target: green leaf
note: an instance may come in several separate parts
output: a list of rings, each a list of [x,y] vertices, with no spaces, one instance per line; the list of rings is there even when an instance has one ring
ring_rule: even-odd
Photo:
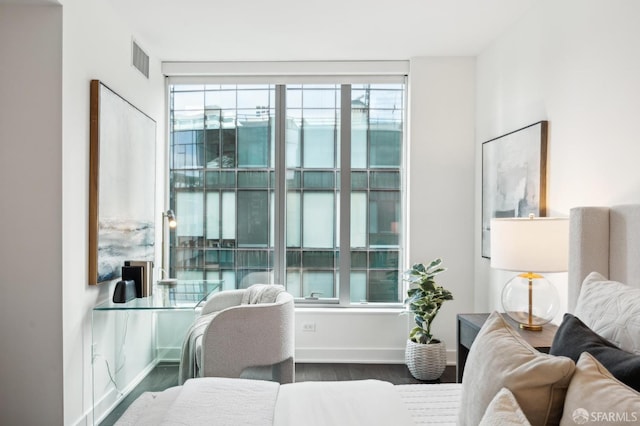
[[[429,275],[434,276],[441,273],[442,272],[444,272],[448,269],[444,268],[440,268],[433,270],[429,270],[428,273]]]
[[[424,273],[426,270],[425,266],[421,263],[416,264],[412,265],[411,269],[412,271]]]
[[[442,264],[442,260],[441,258],[437,258],[432,261],[431,262],[427,268],[426,266],[426,269],[427,271]]]
[[[426,293],[430,293],[435,291],[435,282],[432,280],[427,280],[420,285],[420,288]]]

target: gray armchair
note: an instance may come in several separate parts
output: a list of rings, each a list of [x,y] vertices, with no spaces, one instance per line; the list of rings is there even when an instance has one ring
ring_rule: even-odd
[[[203,308],[197,333],[202,333],[202,337],[191,338],[196,344],[189,356],[195,356],[197,375],[202,376],[256,378],[288,383],[294,382],[294,298],[284,290],[275,296],[275,301],[264,303],[251,292],[260,286],[274,290],[276,286],[257,285],[247,289],[223,291],[214,295]],[[252,300],[247,301],[250,293]]]

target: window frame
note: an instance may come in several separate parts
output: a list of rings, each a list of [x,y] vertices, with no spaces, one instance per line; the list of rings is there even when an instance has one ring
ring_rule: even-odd
[[[398,270],[400,274],[405,270],[408,257],[408,245],[407,222],[408,206],[406,197],[408,172],[407,167],[408,136],[407,132],[408,106],[408,83],[406,74],[393,73],[392,75],[306,75],[302,76],[228,75],[188,77],[184,76],[173,76],[165,79],[167,115],[166,125],[165,176],[165,199],[170,201],[170,135],[171,131],[170,96],[170,86],[178,84],[275,84],[275,155],[273,167],[275,172],[274,195],[274,229],[283,231],[274,233],[273,260],[273,282],[285,282],[287,249],[286,242],[286,200],[287,194],[286,171],[286,144],[276,142],[286,137],[286,84],[340,84],[341,112],[344,105],[349,105],[349,114],[340,113],[340,162],[336,166],[340,169],[339,190],[339,220],[340,232],[339,245],[333,249],[340,252],[340,247],[348,247],[351,254],[351,197],[353,192],[351,185],[351,84],[399,83],[404,84],[404,110],[400,166],[401,174],[400,188],[401,226],[398,243],[400,256]],[[338,281],[336,297],[311,300],[307,297],[296,298],[296,305],[309,307],[384,308],[397,308],[402,305],[403,295],[406,290],[406,284],[399,282],[400,302],[351,302],[350,297],[350,286],[339,283],[350,283],[351,267],[351,256],[338,256],[336,276]]]

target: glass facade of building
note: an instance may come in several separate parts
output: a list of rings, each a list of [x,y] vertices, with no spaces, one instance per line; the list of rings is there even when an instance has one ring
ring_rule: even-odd
[[[397,303],[402,301],[401,269],[403,252],[403,169],[405,84],[289,84],[280,93],[273,84],[251,85],[170,85],[170,206],[176,213],[178,225],[170,238],[170,266],[172,275],[182,279],[225,279],[225,289],[243,288],[257,281],[272,280],[277,251],[284,258],[282,276],[288,291],[298,298],[316,297],[321,301],[337,300],[339,295],[340,221],[341,172],[350,173],[350,206],[341,206],[350,210],[350,270],[348,282],[341,284],[349,288],[350,303]],[[284,221],[275,220],[276,162],[285,174],[281,211],[285,213]],[[341,113],[349,109],[351,128],[348,146],[341,145]],[[350,170],[341,170],[340,155],[346,152],[351,156]],[[285,108],[276,108],[276,95],[284,92],[284,100]],[[280,144],[284,144],[284,162],[275,161]],[[351,94],[350,105],[340,96],[344,90]],[[278,119],[285,126],[278,136],[275,130]],[[276,247],[276,241],[282,241],[284,247]]]

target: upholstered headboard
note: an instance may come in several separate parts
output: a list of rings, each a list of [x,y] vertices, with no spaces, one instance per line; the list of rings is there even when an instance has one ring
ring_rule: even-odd
[[[610,207],[578,207],[570,210],[570,232],[568,286],[568,311],[573,313],[582,283],[587,275],[593,271],[599,272],[610,279],[640,288],[640,205],[622,205]]]

